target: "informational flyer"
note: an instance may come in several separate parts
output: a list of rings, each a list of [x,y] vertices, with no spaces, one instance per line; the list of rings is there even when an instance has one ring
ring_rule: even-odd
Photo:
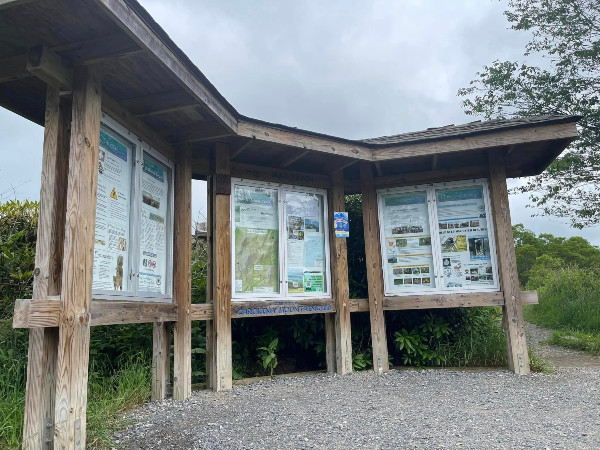
[[[235,185],[233,198],[234,202],[235,246],[234,270],[235,276],[235,293],[274,293],[279,292],[279,236],[278,190],[259,187]]]
[[[473,186],[453,189],[444,189],[436,191],[444,286],[446,288],[459,288],[495,285],[492,265],[488,230],[483,191],[482,186]]]
[[[386,285],[387,291],[394,292],[435,288],[435,279],[433,275],[433,259],[427,197],[426,192],[410,192],[412,193],[392,194],[383,197],[383,220],[385,268]]]
[[[349,223],[348,212],[334,212],[334,226],[335,234],[336,238],[349,238]]]
[[[139,288],[139,292],[146,293],[165,294],[167,286],[166,277],[167,273],[168,229],[169,194],[169,179],[171,175],[169,168],[148,154],[144,153],[141,180],[141,188],[142,201],[140,221]]]
[[[93,272],[93,289],[98,290],[119,291],[130,291],[129,278],[129,262],[128,253],[130,244],[129,240],[131,199],[131,190],[133,167],[132,157],[133,145],[110,129],[101,128],[100,135],[96,215]]]
[[[299,294],[325,291],[325,236],[323,226],[323,199],[321,195],[308,193],[286,193],[287,254],[288,278],[288,294]]]

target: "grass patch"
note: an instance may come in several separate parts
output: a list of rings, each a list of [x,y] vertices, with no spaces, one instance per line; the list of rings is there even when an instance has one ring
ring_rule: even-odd
[[[595,355],[600,355],[600,333],[589,333],[578,331],[555,330],[547,342],[551,344],[579,350],[582,350]]]
[[[548,361],[544,359],[539,356],[533,351],[531,347],[528,347],[528,350],[530,362],[530,368],[532,372],[548,374],[554,373]]]

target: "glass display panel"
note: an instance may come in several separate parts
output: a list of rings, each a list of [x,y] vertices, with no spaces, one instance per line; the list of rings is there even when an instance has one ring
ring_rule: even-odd
[[[109,128],[102,126],[100,135],[97,195],[93,271],[93,289],[119,292],[132,290],[129,274],[129,260],[131,201],[133,166],[134,144]]]
[[[280,293],[279,270],[279,223],[278,190],[260,187],[234,185],[234,262],[235,266],[234,293]]]
[[[287,268],[288,295],[303,295],[327,291],[325,244],[324,221],[324,204],[322,195],[309,193],[297,193],[287,192],[286,198]]]
[[[435,281],[427,193],[423,192],[415,192],[385,195],[382,200],[383,214],[383,226],[384,241],[381,248],[384,253],[384,270],[388,292],[396,292],[431,289],[435,287]]]
[[[169,261],[168,252],[168,244],[169,210],[171,169],[150,155],[144,152],[143,157],[143,165],[141,173],[141,194],[140,229],[139,274],[138,289],[140,293],[167,294],[167,273]]]
[[[485,199],[482,186],[472,186],[436,190],[437,206],[443,275],[443,287],[449,289],[458,289],[495,286],[486,214]]]

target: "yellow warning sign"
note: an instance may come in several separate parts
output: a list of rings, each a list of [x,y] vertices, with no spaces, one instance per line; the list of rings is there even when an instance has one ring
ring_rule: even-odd
[[[116,200],[118,200],[117,193],[116,194],[116,190],[117,189],[113,188],[110,194],[110,197]]]

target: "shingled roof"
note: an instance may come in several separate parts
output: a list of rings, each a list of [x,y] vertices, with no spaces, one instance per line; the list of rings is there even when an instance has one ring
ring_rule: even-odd
[[[493,120],[487,121],[476,121],[459,125],[451,125],[429,128],[422,131],[410,132],[394,135],[360,140],[358,141],[371,145],[383,146],[388,145],[397,145],[438,140],[476,135],[487,133],[527,127],[537,124],[542,124],[547,125],[572,122],[580,118],[576,116],[564,115],[542,115],[531,117]]]

